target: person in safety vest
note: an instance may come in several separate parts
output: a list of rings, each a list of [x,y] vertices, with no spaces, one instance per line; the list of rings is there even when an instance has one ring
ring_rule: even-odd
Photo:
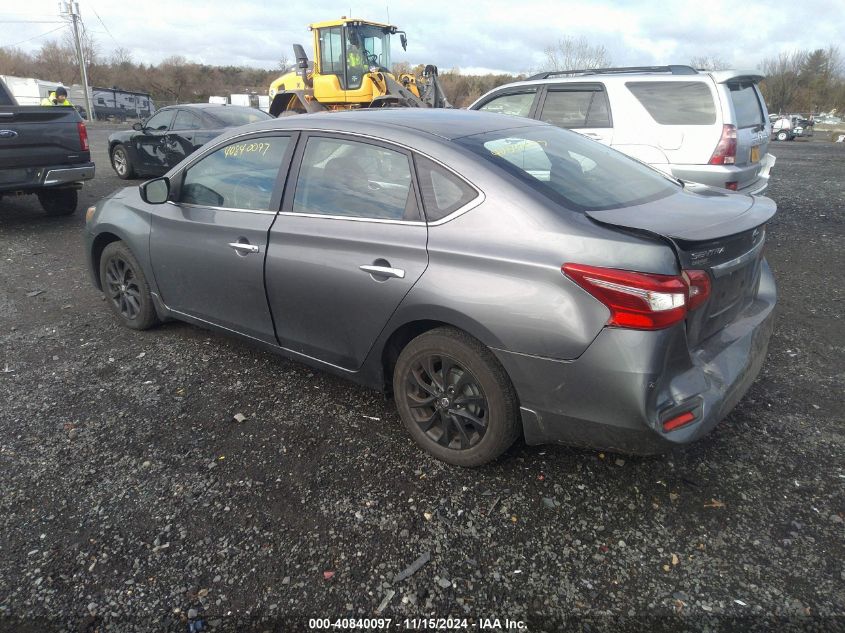
[[[60,86],[49,94],[47,98],[43,99],[41,103],[42,106],[72,106],[72,103],[67,98],[67,91],[64,87]]]

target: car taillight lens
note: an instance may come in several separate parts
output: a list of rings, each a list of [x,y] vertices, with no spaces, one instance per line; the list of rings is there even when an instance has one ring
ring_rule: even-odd
[[[711,283],[709,275],[704,270],[685,270],[683,275],[689,287],[688,296],[687,309],[691,311],[695,310],[706,302],[710,295],[711,289]]]
[[[653,330],[662,329],[684,320],[688,311],[694,309],[706,301],[710,291],[709,277],[705,271],[686,271],[680,276],[652,274],[568,263],[562,266],[562,272],[605,305],[611,312],[607,325],[633,329]]]
[[[736,163],[737,143],[737,131],[736,126],[726,123],[723,127],[721,137],[711,158],[708,164],[715,165],[732,165]]]
[[[81,121],[77,123],[79,139],[82,152],[83,151],[89,151],[89,144],[88,140],[87,129],[84,123]]]

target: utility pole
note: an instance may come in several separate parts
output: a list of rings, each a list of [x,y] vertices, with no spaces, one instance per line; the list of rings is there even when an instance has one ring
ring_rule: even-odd
[[[59,2],[60,15],[66,19],[70,19],[72,24],[75,45],[77,53],[78,61],[81,71],[81,78],[83,87],[86,106],[89,121],[95,120],[96,118],[89,88],[87,72],[80,35],[79,24],[81,21],[81,17],[79,13],[79,3],[73,0]]]

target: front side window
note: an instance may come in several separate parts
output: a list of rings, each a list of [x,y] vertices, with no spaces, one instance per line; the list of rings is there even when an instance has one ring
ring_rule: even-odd
[[[174,112],[173,110],[165,110],[155,114],[144,125],[145,129],[150,129],[160,131],[164,131],[168,129],[173,118]]]
[[[551,200],[575,211],[590,211],[638,205],[671,195],[678,190],[678,186],[658,172],[614,150],[576,134],[554,127],[521,128],[463,137],[458,142]]]
[[[234,209],[268,211],[279,170],[291,139],[285,136],[273,136],[239,140],[214,151],[187,169],[181,188],[179,202],[187,204]]]
[[[342,77],[344,69],[344,63],[342,51],[341,27],[328,28],[320,29],[319,33],[320,51],[320,69],[323,74],[335,74]]]
[[[535,94],[533,91],[524,93],[510,94],[496,97],[489,101],[479,108],[482,111],[525,117],[529,115],[534,100]]]
[[[313,136],[307,142],[297,182],[292,211],[299,213],[395,220],[420,220],[411,181],[410,165],[406,154],[367,143]]]
[[[713,125],[717,119],[713,95],[707,85],[701,81],[655,81],[653,82],[627,82],[626,86],[657,123],[664,125]]]

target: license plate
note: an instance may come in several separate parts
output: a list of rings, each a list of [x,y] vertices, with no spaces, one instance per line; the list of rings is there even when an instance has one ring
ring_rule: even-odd
[[[760,146],[752,146],[751,151],[751,162],[758,162],[760,159]]]

